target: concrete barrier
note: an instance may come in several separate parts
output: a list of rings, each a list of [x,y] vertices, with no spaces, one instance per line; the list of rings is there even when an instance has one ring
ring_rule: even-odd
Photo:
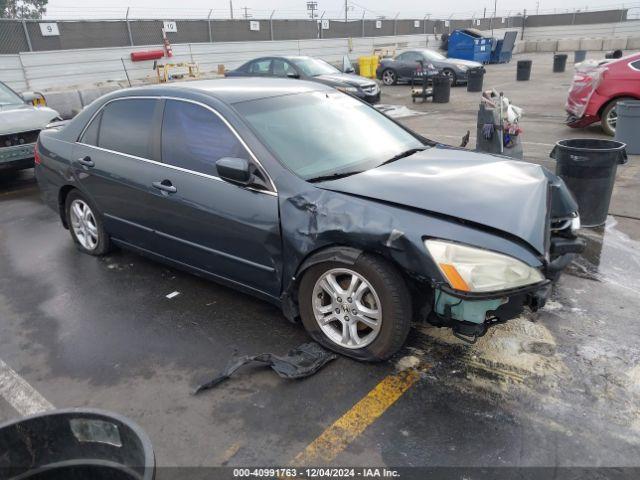
[[[537,43],[537,47],[536,51],[539,52],[553,52],[557,51],[558,47],[558,41],[556,40],[539,40]]]
[[[88,88],[86,89],[82,89],[78,90],[81,101],[83,107],[88,105],[95,100],[103,95],[99,88]]]
[[[627,46],[626,48],[630,50],[640,50],[640,37],[629,37],[627,40]]]
[[[580,49],[580,39],[572,38],[562,39],[558,40],[557,50],[563,52],[573,52]]]
[[[79,91],[74,89],[75,90],[62,91],[46,92],[45,95],[47,105],[59,112],[63,119],[69,119],[76,115],[83,107]]]
[[[618,49],[623,50],[627,49],[628,39],[625,37],[618,38],[607,38],[603,40],[603,45],[602,49],[605,51],[616,50]]]
[[[603,40],[598,38],[582,38],[580,41],[580,50],[593,51],[602,51]]]
[[[537,50],[537,41],[534,41],[528,40],[524,42],[524,53],[529,53],[536,52]]]

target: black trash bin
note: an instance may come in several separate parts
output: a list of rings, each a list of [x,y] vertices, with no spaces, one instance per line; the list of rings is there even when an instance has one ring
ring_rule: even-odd
[[[439,74],[432,77],[433,87],[433,94],[432,99],[433,103],[448,103],[450,99],[451,79],[448,75]]]
[[[640,101],[630,100],[618,101],[615,108],[617,116],[615,130],[615,135],[614,140],[621,142],[626,144],[626,152],[629,154],[640,154],[640,135],[637,134],[640,132]]]
[[[578,50],[574,52],[574,63],[578,63],[583,62],[586,58],[587,51],[585,50]]]
[[[567,54],[555,54],[554,57],[553,68],[553,72],[558,73],[564,72],[566,67],[567,58]]]
[[[481,92],[483,87],[483,79],[485,71],[483,67],[479,67],[477,68],[473,68],[468,71],[467,92]]]
[[[124,417],[105,411],[90,409],[69,409],[52,411],[27,417],[0,425],[0,478],[16,478],[26,480],[153,480],[155,473],[155,462],[153,450],[149,439],[142,429]]]
[[[581,224],[586,227],[594,227],[605,224],[617,169],[617,165],[626,163],[627,157],[624,143],[611,140],[591,139],[568,139],[558,141],[551,152],[550,157],[556,160],[556,174],[564,180],[578,202]]]
[[[517,81],[529,81],[530,77],[532,65],[532,60],[521,60],[517,62],[517,75],[516,77]]]

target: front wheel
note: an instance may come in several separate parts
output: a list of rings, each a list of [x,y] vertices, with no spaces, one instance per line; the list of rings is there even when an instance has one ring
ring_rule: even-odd
[[[622,101],[629,100],[634,100],[630,98],[618,98],[610,101],[604,109],[601,116],[601,126],[603,130],[607,135],[614,136],[617,122],[617,112],[616,107],[617,103]]]
[[[395,71],[391,69],[387,69],[383,71],[381,76],[383,84],[388,86],[395,85],[397,82],[397,75]]]
[[[449,78],[451,82],[451,86],[456,86],[457,82],[457,78],[456,74],[453,70],[449,69],[444,69],[442,73]]]
[[[298,298],[303,325],[311,336],[319,343],[337,352],[360,360],[371,361],[385,360],[398,351],[404,343],[408,334],[412,317],[411,298],[402,277],[393,265],[379,257],[365,254],[360,256],[353,266],[335,262],[327,262],[310,267],[305,273],[301,281]]]

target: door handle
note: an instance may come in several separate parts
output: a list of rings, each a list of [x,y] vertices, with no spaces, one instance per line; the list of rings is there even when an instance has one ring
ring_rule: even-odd
[[[174,193],[178,192],[176,187],[172,185],[171,181],[167,180],[162,180],[164,181],[157,181],[152,183],[153,187],[167,193]]]
[[[93,167],[96,165],[95,164],[91,159],[89,156],[87,156],[77,159],[77,162],[81,165],[88,167]]]

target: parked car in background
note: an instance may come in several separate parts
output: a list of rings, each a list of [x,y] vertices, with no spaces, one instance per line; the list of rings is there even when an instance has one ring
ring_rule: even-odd
[[[0,81],[0,171],[23,169],[33,167],[34,163],[34,148],[39,132],[48,124],[53,121],[60,120],[60,116],[55,110],[42,106],[35,106],[30,102],[42,96],[32,92],[27,92],[20,95]]]
[[[353,95],[373,104],[380,100],[380,90],[378,85],[374,80],[349,73],[342,72],[337,68],[323,60],[307,56],[285,56],[283,57],[265,57],[252,60],[234,70],[226,72],[224,76],[231,77],[247,76],[258,77],[274,77],[300,79],[321,83]]]
[[[483,68],[482,63],[459,59],[448,58],[438,52],[428,49],[416,49],[405,51],[392,58],[386,58],[381,60],[376,71],[376,76],[386,85],[393,85],[397,83],[410,81],[415,76],[427,75],[431,76],[437,73],[443,73],[451,78],[452,85],[467,82],[467,71],[472,68]],[[427,71],[423,73],[423,66]]]
[[[632,99],[640,100],[640,52],[616,60],[599,62],[588,61],[578,65],[570,87],[566,105],[567,117],[567,125],[576,128],[584,127],[600,121],[603,131],[609,135],[614,136],[617,120],[616,105],[619,101]]]
[[[535,310],[543,306],[552,281],[582,247],[574,231],[579,222],[576,204],[562,180],[539,165],[439,145],[413,132],[358,99],[313,82],[272,79],[238,78],[151,86],[117,91],[92,103],[64,127],[42,131],[37,146],[36,176],[46,202],[57,212],[80,251],[93,255],[105,254],[113,243],[263,298],[281,307],[287,319],[300,319],[311,336],[326,347],[362,360],[382,360],[403,346],[413,318],[426,320],[474,340],[491,326],[520,314],[525,306]]]

